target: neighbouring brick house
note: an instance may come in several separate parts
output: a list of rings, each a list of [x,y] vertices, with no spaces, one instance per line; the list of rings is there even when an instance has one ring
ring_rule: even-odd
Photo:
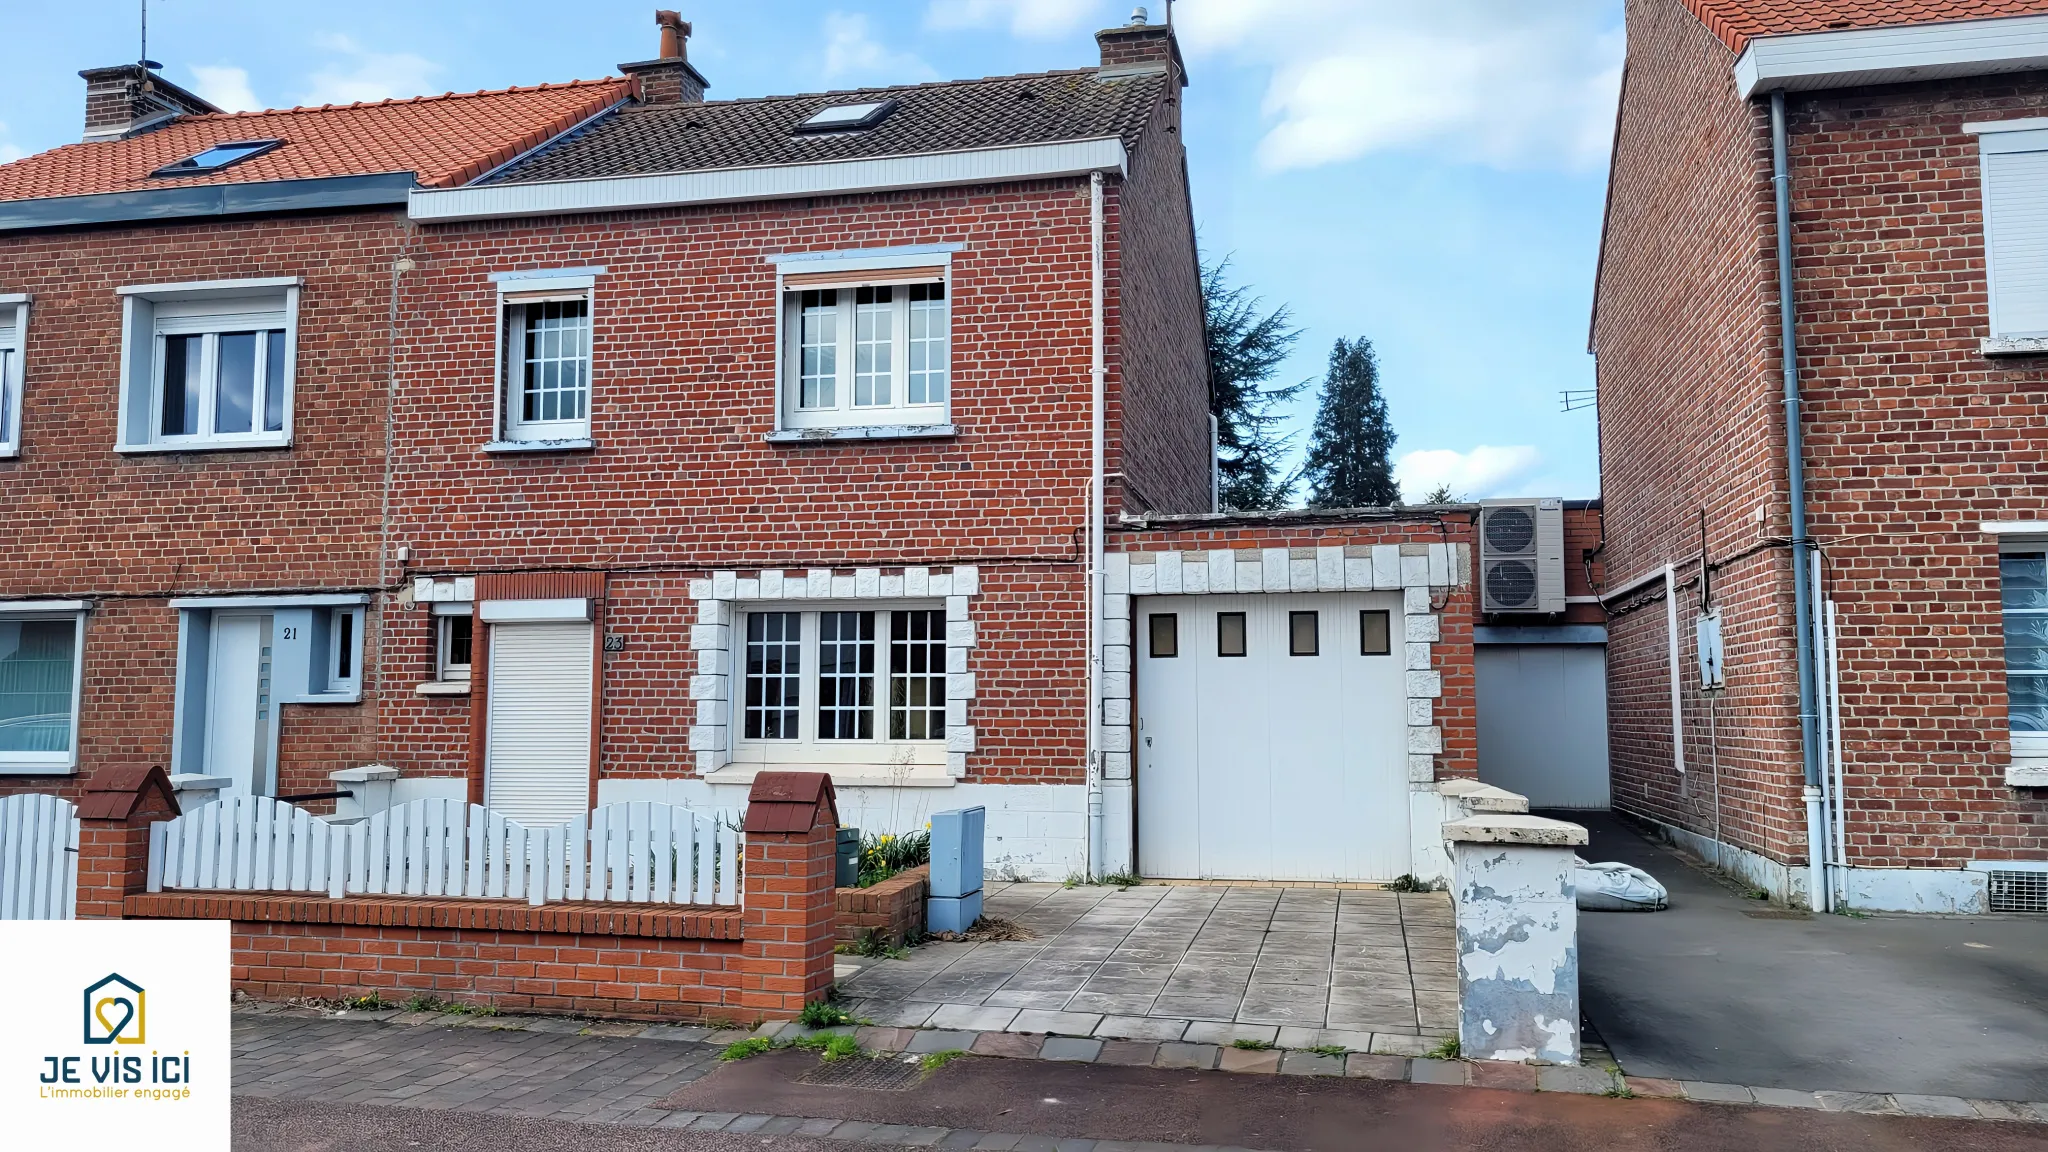
[[[329,772],[375,759],[375,706],[362,700],[361,654],[377,647],[368,599],[394,576],[382,553],[394,266],[405,250],[407,189],[468,180],[624,97],[626,81],[228,116],[136,65],[88,71],[86,140],[0,167],[0,540],[0,788],[72,794],[97,769],[158,764],[270,793],[327,790]]]
[[[1592,332],[1599,373],[1615,804],[1791,901],[1908,910],[1979,910],[2034,887],[2048,867],[2048,705],[2039,640],[2048,534],[2048,489],[2040,478],[2048,384],[2042,165],[2048,162],[2048,4],[2015,0],[1798,4],[1774,0],[1632,0],[1627,9],[1628,51]],[[1725,691],[1703,693],[1697,621],[1717,619],[1725,655]],[[1788,472],[1785,324],[1791,325],[1799,449]],[[1788,175],[1790,261],[1780,261],[1775,163]],[[1802,653],[1799,610],[1837,623]],[[1795,588],[1812,551],[1825,558],[1812,589]],[[1781,313],[1780,275],[1791,280],[1790,307]]]
[[[405,185],[405,205],[358,214],[383,239],[353,305],[372,318],[360,391],[334,403],[355,418],[354,521],[286,519],[288,549],[360,560],[345,582],[325,567],[301,575],[291,594],[346,592],[348,613],[311,614],[318,659],[345,626],[364,646],[346,731],[302,708],[284,711],[279,792],[320,791],[333,767],[389,777],[388,802],[462,796],[539,825],[624,799],[732,807],[765,768],[830,770],[845,820],[875,830],[915,828],[934,810],[986,805],[991,870],[1041,877],[1142,868],[1156,875],[1370,879],[1443,874],[1437,779],[1474,773],[1469,508],[1243,517],[1216,514],[1197,253],[1179,120],[1185,75],[1171,29],[1139,23],[1101,31],[1099,68],[848,92],[711,102],[685,51],[688,26],[663,13],[660,56],[621,67],[627,79],[446,100],[567,98],[544,132]],[[75,470],[118,467],[112,432],[84,416],[114,379],[106,365],[82,370],[74,399],[43,405],[40,297],[28,342],[28,427],[61,419],[78,430]],[[127,733],[131,757],[158,763],[192,728],[95,691],[74,713]],[[90,613],[83,666],[168,700],[176,690],[174,630],[150,640],[147,656],[100,654]],[[102,603],[120,598],[51,571],[0,594]],[[46,224],[18,242],[61,248],[77,236]],[[216,120],[187,114],[124,146]],[[225,551],[209,531],[180,537],[208,558]],[[288,477],[267,490],[288,503],[312,477]],[[174,625],[181,603],[133,602]],[[251,574],[228,590],[286,590]],[[217,243],[231,222],[189,225]],[[0,277],[32,278],[9,254]]]

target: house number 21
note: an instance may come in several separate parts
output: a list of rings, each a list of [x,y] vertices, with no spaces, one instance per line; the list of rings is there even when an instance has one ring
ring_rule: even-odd
[[[298,638],[298,628],[294,626],[286,626],[282,628],[283,639],[288,640],[294,640]]]

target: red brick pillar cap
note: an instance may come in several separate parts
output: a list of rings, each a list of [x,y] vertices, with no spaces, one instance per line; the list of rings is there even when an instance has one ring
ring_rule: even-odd
[[[829,775],[815,772],[762,772],[755,777],[750,791],[744,829],[748,833],[808,833],[822,821],[832,828],[838,825],[835,790]]]
[[[81,819],[100,820],[125,820],[146,807],[153,798],[159,800],[172,817],[180,813],[174,790],[161,766],[119,766],[101,770],[89,782],[78,806],[78,814]]]

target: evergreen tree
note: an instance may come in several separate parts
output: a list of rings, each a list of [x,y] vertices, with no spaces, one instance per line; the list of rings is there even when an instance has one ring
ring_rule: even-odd
[[[1378,366],[1371,342],[1363,337],[1349,342],[1341,338],[1335,342],[1301,476],[1310,484],[1309,507],[1330,508],[1389,506],[1400,502],[1400,490],[1393,477],[1391,451],[1396,437],[1390,425],[1386,403],[1378,384]]]
[[[1276,430],[1283,418],[1274,412],[1275,407],[1298,394],[1305,384],[1275,387],[1264,386],[1294,347],[1299,335],[1285,306],[1261,315],[1262,301],[1243,287],[1227,283],[1228,259],[1202,267],[1205,330],[1211,381],[1211,410],[1218,422],[1219,502],[1225,510],[1251,511],[1286,507],[1294,484],[1279,463],[1292,437]]]

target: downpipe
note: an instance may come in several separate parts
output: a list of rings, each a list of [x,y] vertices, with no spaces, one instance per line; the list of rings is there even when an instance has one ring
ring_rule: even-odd
[[[1782,89],[1771,92],[1770,105],[1784,411],[1790,515],[1799,712],[1809,865],[1809,904],[1818,911],[1829,906],[1827,876],[1828,836],[1822,794],[1815,665],[1813,593],[1809,573],[1811,546],[1807,523],[1796,333],[1789,157],[1785,93]]]
[[[1104,873],[1105,842],[1101,721],[1103,553],[1105,442],[1104,419],[1105,396],[1104,205],[1104,180],[1100,170],[1090,173],[1092,347],[1091,352],[1091,470],[1089,488],[1088,588],[1086,597],[1088,650],[1087,679],[1087,809],[1088,831],[1087,870],[1091,879],[1099,879]]]

